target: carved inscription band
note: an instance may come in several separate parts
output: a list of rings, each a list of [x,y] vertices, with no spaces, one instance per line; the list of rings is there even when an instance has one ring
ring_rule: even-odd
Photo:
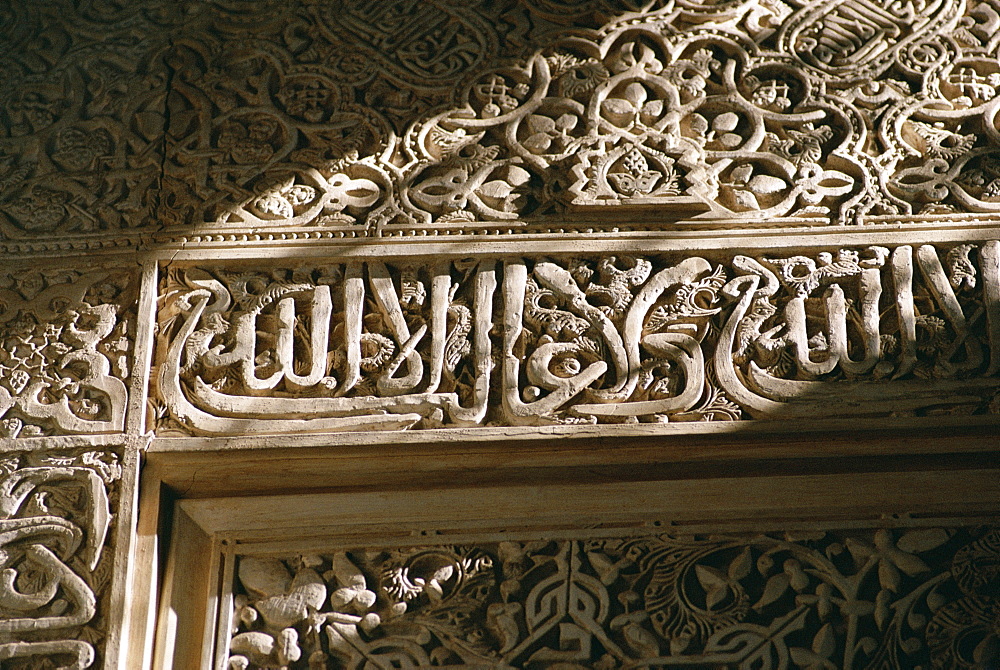
[[[1000,241],[978,244],[845,248],[798,255],[533,258],[400,264],[371,261],[265,271],[229,267],[171,268],[161,283],[162,306],[154,408],[160,434],[217,434],[400,429],[452,426],[736,420],[742,419],[1000,412]]]
[[[113,572],[111,538],[123,470],[119,454],[110,451],[50,452],[42,454],[7,454],[0,457],[0,663],[5,668],[53,668],[77,670],[91,667],[102,658],[100,651],[109,633],[108,593]]]

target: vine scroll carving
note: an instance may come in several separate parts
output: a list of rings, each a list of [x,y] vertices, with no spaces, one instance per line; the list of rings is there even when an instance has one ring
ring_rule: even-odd
[[[595,669],[642,668],[893,668],[988,668],[997,662],[998,534],[991,532],[930,528],[904,531],[803,532],[780,535],[690,537],[656,536],[429,546],[400,549],[369,548],[279,559],[244,557],[239,561],[229,669],[419,667]]]
[[[613,3],[595,2],[272,2],[266,22],[235,0],[207,3],[94,3],[86,6],[28,3],[5,12],[0,30],[11,48],[0,57],[9,76],[0,91],[0,233],[5,239],[82,238],[85,245],[116,236],[138,243],[137,231],[189,236],[192,225],[204,230],[316,228],[339,237],[392,236],[403,233],[504,235],[558,219],[620,217],[609,209],[651,209],[655,216],[630,226],[805,227],[933,218],[944,223],[993,220],[1000,211],[1000,132],[998,125],[1000,5],[994,1],[924,0],[884,5],[866,0]],[[34,42],[52,45],[45,59],[20,58],[18,54]]]
[[[511,8],[496,25],[519,29],[533,48],[493,63],[483,56],[498,39],[484,8],[419,9],[419,3],[396,2],[393,9],[413,23],[399,49],[421,49],[404,74],[390,53],[351,58],[326,43],[333,31],[363,37],[362,52],[399,34],[388,7],[338,10],[338,22],[319,10],[296,52],[280,37],[238,63],[255,82],[274,79],[276,94],[268,98],[257,89],[217,89],[212,69],[199,65],[214,54],[225,60],[227,46],[217,36],[185,52],[176,104],[183,113],[171,134],[178,140],[169,160],[179,188],[197,174],[204,207],[176,211],[175,222],[262,227],[315,225],[363,234],[392,235],[395,229],[423,229],[425,233],[512,231],[550,216],[609,216],[606,205],[654,209],[663,218],[723,227],[802,226],[888,221],[909,216],[990,216],[1000,212],[1000,131],[997,126],[999,5],[941,0],[883,5],[863,0],[835,2],[667,2],[642,12],[622,10],[601,26],[538,30],[544,9],[531,2],[523,15]],[[448,100],[400,123],[399,106],[432,99],[453,71],[465,73]],[[367,89],[364,106],[358,103],[357,81],[391,80],[391,95]],[[196,120],[205,108],[217,108],[211,129]],[[555,7],[569,15],[568,3],[543,3]],[[172,199],[189,204],[196,192]]]

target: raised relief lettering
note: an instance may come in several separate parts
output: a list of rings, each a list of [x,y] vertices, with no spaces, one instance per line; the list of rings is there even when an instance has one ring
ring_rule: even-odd
[[[977,244],[849,248],[794,255],[658,257],[616,256],[490,261],[439,261],[424,267],[372,261],[273,273],[176,269],[164,283],[157,408],[162,430],[202,433],[379,430],[476,425],[709,420],[715,419],[987,412],[997,391],[998,297],[997,242]]]
[[[100,656],[101,642],[108,632],[97,617],[98,599],[107,595],[111,574],[107,546],[113,522],[111,497],[123,473],[117,454],[110,452],[89,451],[81,453],[9,454],[0,460],[0,661],[28,663],[27,667],[55,667],[79,670],[91,667]]]

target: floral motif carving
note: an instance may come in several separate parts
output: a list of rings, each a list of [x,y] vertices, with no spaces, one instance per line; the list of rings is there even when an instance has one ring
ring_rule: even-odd
[[[769,668],[986,668],[997,662],[996,530],[920,529],[698,537],[655,535],[607,538],[599,535],[578,539],[385,549],[374,547],[284,559],[240,558],[229,670],[275,667],[302,668],[395,667],[610,668],[750,667]]]
[[[27,270],[16,275],[0,275],[0,425],[0,437],[9,438],[64,434],[119,433],[123,431],[127,397],[126,380],[129,376],[134,336],[134,322],[130,317],[138,296],[132,273],[116,270],[85,273],[55,269],[37,271]]]
[[[342,227],[369,223],[369,213],[390,198],[409,198],[408,171],[399,168],[410,160],[402,146],[402,134],[421,116],[451,104],[462,84],[503,62],[521,58],[570,25],[593,32],[606,17],[625,10],[604,2],[539,7],[511,2],[469,4],[460,2],[429,3],[401,0],[390,2],[280,2],[268,22],[242,15],[236,2],[219,2],[192,6],[182,36],[168,62],[174,76],[169,92],[171,114],[164,174],[164,219],[169,224],[216,223],[223,225],[312,225]],[[485,193],[470,192],[465,199],[485,212],[507,211],[496,202],[521,174],[508,167],[496,176],[483,172],[476,188],[489,182]],[[314,190],[316,196],[300,206],[262,213],[255,203],[272,198],[288,183]],[[502,79],[488,77],[472,86],[490,110],[511,104]],[[424,185],[425,201],[410,207],[441,209],[434,199],[452,178],[443,170],[444,183]]]
[[[863,0],[845,0],[835,3],[739,2],[720,6],[681,2],[613,17],[591,31],[553,29],[533,34],[519,58],[490,62],[482,56],[497,36],[475,12],[448,9],[429,16],[414,3],[350,9],[338,26],[318,15],[320,27],[310,31],[311,58],[325,58],[325,78],[293,89],[342,106],[327,125],[352,129],[339,139],[269,116],[270,144],[241,162],[222,149],[180,143],[177,157],[213,154],[233,167],[201,167],[208,174],[233,173],[248,199],[236,203],[221,183],[204,222],[249,225],[260,223],[248,202],[273,196],[274,184],[294,183],[324,193],[333,174],[343,183],[359,180],[353,206],[328,208],[319,196],[310,207],[267,219],[289,225],[364,226],[363,235],[386,235],[394,228],[440,228],[508,220],[521,227],[554,215],[583,214],[606,205],[652,207],[688,225],[747,226],[756,222],[792,226],[881,221],[880,217],[1000,213],[996,195],[998,136],[992,107],[1000,80],[995,44],[1000,8],[986,1],[966,6],[946,0],[898,10]],[[404,50],[423,44],[404,75],[392,58],[351,53],[338,60],[318,36],[346,31],[375,45],[392,43]],[[373,103],[393,98],[400,109],[442,88],[444,73],[458,68],[469,75],[448,109],[406,121]],[[343,89],[380,76],[392,85],[352,107]],[[273,67],[264,53],[244,65],[263,81]],[[545,10],[532,4],[531,19],[505,14],[530,32]],[[402,34],[393,14],[421,27]],[[211,104],[223,105],[221,118],[232,118],[220,98],[205,90]],[[208,138],[202,127],[188,125],[193,137]],[[312,147],[294,149],[293,133]],[[260,168],[253,176],[243,168],[252,163]]]
[[[11,667],[55,667],[80,670],[94,666],[108,631],[104,625],[109,615],[102,600],[107,594],[112,573],[110,544],[122,467],[115,452],[86,451],[81,453],[9,453],[0,458],[0,658]]]
[[[292,270],[172,269],[162,284],[156,410],[161,429],[207,434],[266,433],[593,422],[684,421],[754,418],[988,412],[997,389],[1000,343],[1000,242],[989,241],[976,245],[848,248],[785,256],[594,257],[437,262],[430,266],[358,262]]]
[[[166,46],[165,35],[181,15],[167,5],[155,7],[150,3],[123,4],[102,1],[84,4],[67,2],[25,3],[4,9],[0,30],[0,66],[6,74],[0,87],[0,240],[50,237],[87,237],[102,233],[121,235],[122,230],[152,225],[162,167],[162,141],[167,72],[159,60],[159,51]]]
[[[1000,8],[994,1],[927,0],[896,8],[865,0],[789,3],[767,0],[724,3],[536,3],[274,2],[267,22],[247,14],[240,1],[221,1],[173,7],[150,2],[127,8],[107,1],[61,11],[56,2],[11,10],[3,29],[13,47],[2,56],[9,83],[0,92],[0,231],[6,238],[75,237],[169,224],[217,229],[319,227],[352,236],[392,236],[394,230],[490,232],[519,230],[556,217],[592,217],[612,205],[655,209],[660,219],[631,225],[663,228],[669,220],[696,227],[791,226],[893,222],[904,216],[991,220],[1000,213],[1000,137],[994,108],[1000,86],[1000,63],[996,55]],[[47,59],[18,58],[18,46],[40,41],[59,46]]]

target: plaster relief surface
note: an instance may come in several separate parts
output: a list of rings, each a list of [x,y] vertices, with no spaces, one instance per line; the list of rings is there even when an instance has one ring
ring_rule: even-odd
[[[995,529],[923,529],[708,536],[656,535],[605,538],[597,533],[571,540],[510,541],[385,549],[376,547],[275,559],[245,556],[238,559],[228,669],[416,667],[596,669],[639,668],[916,668],[950,670],[993,667],[997,662],[998,571],[1000,536]]]
[[[502,63],[524,62],[542,45],[569,29],[595,33],[606,19],[639,7],[603,1],[583,3],[437,2],[401,1],[385,2],[268,2],[266,11],[248,12],[241,2],[188,3],[183,39],[177,41],[169,62],[175,75],[170,92],[162,219],[169,225],[216,223],[229,226],[306,224],[349,229],[351,236],[365,235],[372,210],[396,209],[408,170],[399,169],[416,158],[404,146],[411,125],[438,110],[453,107],[464,88]]]
[[[663,218],[730,228],[873,223],[915,215],[972,220],[1000,212],[1000,131],[998,123],[1000,4],[935,0],[883,5],[862,0],[831,2],[662,2],[640,13],[626,3],[612,12],[601,3],[448,3],[291,3],[256,29],[252,45],[241,39],[247,21],[235,11],[204,7],[212,28],[179,46],[172,62],[177,74],[171,96],[166,216],[168,223],[245,227],[317,226],[339,236],[391,235],[413,229],[431,233],[508,233],[553,216],[592,216],[608,207],[654,207]]]
[[[51,239],[121,233],[130,229],[152,226],[158,199],[156,188],[161,170],[167,71],[157,59],[178,14],[170,3],[145,2],[121,3],[104,1],[79,3],[61,2],[6,2],[0,9],[0,68],[5,74],[0,84],[0,240]]]
[[[657,425],[717,422],[718,433],[739,433],[752,420],[773,420],[748,445],[816,419],[874,419],[934,433],[912,449],[900,431],[885,442],[844,420],[860,445],[828,447],[846,472],[863,472],[869,462],[843,463],[869,447],[880,467],[961,469],[985,452],[1000,397],[1000,0],[0,0],[0,255],[14,262],[0,269],[0,668],[78,668],[162,664],[211,638],[194,629],[206,603],[180,603],[186,549],[170,538],[167,488],[178,497],[293,490],[307,459],[346,458],[310,472],[310,485],[322,490],[380,449],[392,457],[350,485],[377,493],[399,480],[412,489],[486,478],[491,426],[528,444],[547,434],[581,437],[573,476],[598,477],[606,457],[620,472],[643,467],[597,445],[621,433],[667,436]],[[362,546],[270,560],[239,555],[230,669],[343,667],[632,667],[975,668],[997,662],[997,530],[947,528],[743,536],[604,536],[559,527],[551,541],[495,541],[389,550]],[[540,448],[512,469],[543,482],[564,464],[560,446]],[[130,538],[138,462],[149,449],[144,533]],[[310,449],[260,490],[239,480],[285,458],[284,445]],[[799,437],[781,444],[790,470],[826,467]],[[396,444],[425,441],[428,467],[396,466]],[[686,452],[665,441],[672,457],[714,468],[724,451]],[[649,478],[687,478],[665,449]],[[764,464],[732,479],[750,492]],[[943,509],[941,490],[928,492],[927,509]],[[947,425],[975,436],[942,436]],[[198,536],[179,513],[176,527]]]
[[[123,270],[81,271],[52,267],[41,269],[24,268],[13,273],[0,274],[0,406],[0,438],[17,438],[74,434],[123,433],[128,379],[135,337],[135,306],[138,296],[135,273]]]
[[[351,2],[277,1],[251,6],[237,0],[206,2],[64,2],[10,4],[0,18],[5,78],[0,91],[0,229],[7,249],[69,249],[68,238],[94,246],[141,245],[157,230],[156,244],[264,241],[276,233],[311,239],[471,234],[493,236],[536,230],[578,230],[793,227],[932,221],[951,226],[993,221],[1000,210],[1000,132],[998,125],[1000,6],[994,1],[929,0],[884,6],[864,0],[825,2],[762,0],[716,3],[681,0],[648,4],[597,2]]]
[[[117,452],[84,450],[11,453],[0,455],[0,660],[5,668],[29,669],[54,668],[79,670],[102,665],[105,641],[113,631],[109,622],[120,619],[120,613],[109,612],[107,598],[113,573],[115,531],[122,473],[121,457]]]
[[[161,434],[223,434],[427,428],[457,426],[738,420],[746,418],[877,416],[996,413],[1000,351],[1000,242],[978,244],[845,248],[789,254],[690,256],[595,256],[389,263],[374,261],[266,269],[204,266],[171,268],[161,282],[154,413]]]

